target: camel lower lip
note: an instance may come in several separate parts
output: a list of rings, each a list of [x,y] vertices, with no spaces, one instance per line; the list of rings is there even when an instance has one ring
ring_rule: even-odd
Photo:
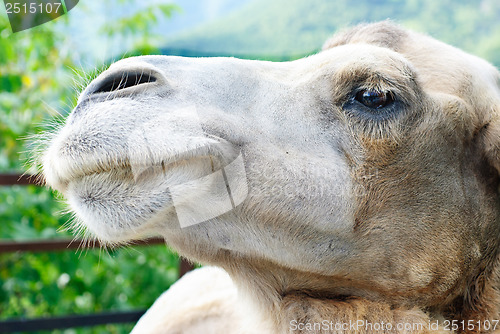
[[[103,172],[86,175],[73,179],[69,182],[65,194],[70,204],[73,208],[79,220],[85,222],[85,226],[96,235],[101,235],[103,239],[112,241],[140,236],[140,231],[144,229],[148,222],[152,221],[159,211],[171,206],[171,198],[168,190],[168,186],[162,179],[162,175],[151,176],[140,181],[135,181],[130,170],[114,169],[108,172]]]

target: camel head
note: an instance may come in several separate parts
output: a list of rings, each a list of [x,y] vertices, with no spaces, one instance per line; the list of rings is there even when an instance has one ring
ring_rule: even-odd
[[[55,133],[43,157],[43,170],[47,183],[65,196],[83,229],[105,242],[119,243],[151,235],[162,235],[170,246],[192,260],[223,267],[243,290],[255,291],[255,297],[276,303],[285,296],[299,291],[316,298],[340,299],[353,296],[401,307],[417,307],[444,315],[467,317],[498,315],[496,296],[500,227],[498,186],[500,165],[500,74],[485,61],[433,39],[385,22],[361,26],[333,36],[318,54],[294,61],[279,63],[228,58],[190,58],[163,56],[134,57],[117,61],[88,85],[63,127]]]

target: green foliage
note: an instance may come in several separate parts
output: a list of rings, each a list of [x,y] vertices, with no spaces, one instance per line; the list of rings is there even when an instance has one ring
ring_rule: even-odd
[[[148,38],[144,38],[144,32],[150,32],[162,17],[171,17],[173,13],[181,10],[178,6],[171,4],[155,4],[146,7],[128,16],[121,17],[107,24],[102,28],[102,32],[111,37],[121,36],[121,38],[132,39],[132,49],[139,54],[149,54],[157,52],[158,50],[151,41],[154,37],[158,38],[160,36],[154,36],[151,33]],[[130,0],[123,0],[119,2],[125,3],[130,2]]]
[[[71,101],[68,96],[73,95],[71,88],[72,81],[67,69],[72,63],[65,48],[58,45],[57,40],[64,37],[43,25],[25,32],[10,35],[10,28],[6,16],[0,16],[0,51],[0,132],[1,136],[0,153],[0,171],[17,171],[22,170],[23,162],[27,160],[27,156],[21,152],[27,151],[26,143],[19,140],[26,135],[37,131],[36,127],[52,118],[58,113],[53,110],[48,111],[48,104],[57,109]]]
[[[62,222],[66,222],[70,219],[69,215],[61,213],[66,209],[61,200],[55,199],[55,194],[43,188],[34,186],[13,186],[9,187],[0,187],[0,220],[4,223],[0,230],[0,239],[21,240],[44,238],[44,239],[58,237],[71,237],[70,233],[61,231]]]
[[[158,4],[156,5],[151,5],[140,11],[133,14],[133,15],[120,18],[111,24],[106,25],[103,30],[107,35],[112,36],[117,34],[132,35],[136,35],[142,31],[150,31],[158,21],[159,17],[170,17],[173,11],[178,10],[177,6],[169,4]]]
[[[177,257],[163,246],[142,247],[119,249],[108,253],[103,250],[93,250],[29,253],[16,253],[0,256],[0,281],[2,285],[0,292],[0,311],[2,319],[24,317],[31,318],[52,315],[83,314],[114,310],[142,309],[149,306],[178,276]],[[79,333],[102,333],[97,329],[80,329]]]
[[[126,248],[108,252],[104,250],[90,250],[31,253],[16,253],[0,255],[0,320],[20,317],[27,318],[53,315],[84,314],[102,311],[138,309],[147,308],[166,289],[178,278],[178,260],[176,255],[164,246],[151,246],[147,247]],[[57,231],[71,217],[57,214],[65,206],[52,193],[43,188],[32,186],[13,186],[0,188],[0,220],[4,223],[0,229],[0,238],[19,240],[71,236],[68,232]],[[78,329],[70,333],[128,333],[131,329],[129,325],[110,325],[103,327]]]

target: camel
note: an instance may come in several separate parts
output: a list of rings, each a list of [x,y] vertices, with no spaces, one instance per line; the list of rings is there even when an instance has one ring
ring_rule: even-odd
[[[390,22],[360,25],[332,36],[319,53],[299,60],[278,63],[230,58],[190,58],[163,56],[142,56],[118,60],[86,87],[64,126],[53,133],[41,158],[45,182],[64,195],[77,218],[76,229],[111,246],[158,234],[181,255],[207,266],[186,275],[163,294],[135,327],[134,333],[499,333],[500,165],[500,73],[486,61],[422,34],[409,31]]]

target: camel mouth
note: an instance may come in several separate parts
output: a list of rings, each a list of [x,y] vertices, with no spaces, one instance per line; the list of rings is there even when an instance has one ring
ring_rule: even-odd
[[[212,154],[181,158],[169,163],[137,167],[132,164],[126,167],[116,167],[109,169],[94,169],[93,171],[72,176],[65,185],[65,194],[77,215],[94,234],[105,240],[116,242],[141,237],[140,231],[155,224],[171,224],[176,229],[195,225],[212,219],[232,210],[246,198],[248,190],[243,162],[241,153],[228,164]],[[109,212],[120,212],[119,217]]]
[[[198,142],[199,146],[188,150],[179,150],[173,154],[159,156],[147,153],[143,146],[140,150],[122,151],[119,156],[112,156],[109,151],[102,151],[98,156],[94,150],[91,156],[80,151],[80,155],[68,155],[64,146],[56,146],[44,159],[44,174],[48,185],[64,194],[77,214],[96,235],[101,235],[106,240],[114,240],[113,235],[128,228],[135,231],[138,226],[146,225],[160,213],[173,212],[180,227],[191,226],[218,216],[233,209],[245,199],[248,193],[246,175],[242,154],[238,146],[212,136],[208,141]],[[107,215],[112,211],[123,212],[122,216]],[[111,226],[103,233],[102,221]]]
[[[170,163],[164,163],[139,169],[131,165],[125,166],[116,166],[109,168],[96,168],[68,178],[64,186],[64,194],[77,216],[92,233],[104,241],[119,242],[142,237],[141,232],[146,226],[150,226],[160,216],[166,216],[175,209],[174,195],[172,189],[182,187],[183,183],[189,182],[192,177],[201,177],[212,172],[214,157],[207,155],[175,160]],[[120,212],[119,216],[110,212]]]

